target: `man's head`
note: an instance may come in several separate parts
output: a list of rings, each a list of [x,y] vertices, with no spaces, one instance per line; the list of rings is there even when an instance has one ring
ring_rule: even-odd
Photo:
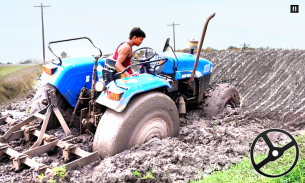
[[[146,36],[144,32],[138,27],[136,27],[132,29],[129,36],[129,39],[133,41],[136,46],[139,46],[142,42],[143,40]]]

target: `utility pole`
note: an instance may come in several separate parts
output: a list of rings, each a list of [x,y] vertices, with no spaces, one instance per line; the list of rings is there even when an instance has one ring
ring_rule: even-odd
[[[33,6],[36,7],[41,7],[41,12],[42,26],[42,33],[43,47],[43,63],[45,63],[45,51],[44,36],[44,30],[43,15],[43,8],[46,7],[51,7],[49,6],[43,6],[42,2],[41,5],[42,6]]]
[[[243,43],[245,44],[239,46],[243,46],[242,50],[246,50],[246,46],[247,48],[250,44]]]
[[[168,26],[173,26],[173,33],[174,47],[174,52],[176,50],[175,47],[175,25],[181,25],[179,24],[174,24],[174,21],[173,24],[167,25]]]

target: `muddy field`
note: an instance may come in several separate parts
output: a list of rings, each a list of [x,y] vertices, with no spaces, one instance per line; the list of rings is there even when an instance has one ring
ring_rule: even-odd
[[[305,101],[305,84],[304,71],[305,67],[304,63],[305,59],[305,50],[256,50],[252,51],[238,52],[240,51],[230,52],[226,51],[218,52],[202,53],[201,57],[205,58],[214,64],[212,80],[212,84],[215,84],[227,82],[236,86],[241,94],[243,109],[247,109],[255,112],[278,116],[280,116],[282,120],[289,122],[292,120],[296,122],[304,121]]]
[[[270,50],[266,51],[234,52],[222,52],[202,53],[202,57],[208,59],[214,64],[212,82],[212,88],[221,83],[229,82],[237,87],[242,98],[242,107],[233,109],[228,106],[223,113],[209,120],[203,117],[201,106],[188,106],[187,116],[180,118],[181,123],[180,134],[177,138],[161,139],[154,138],[142,145],[138,145],[115,156],[100,160],[84,167],[69,171],[67,176],[60,182],[117,182],[186,182],[206,175],[214,171],[225,169],[241,160],[244,156],[248,156],[251,143],[257,135],[266,129],[273,128],[280,128],[291,132],[296,135],[302,133],[305,127],[304,112],[305,101],[304,72],[305,51],[293,50]],[[32,171],[25,167],[20,172],[14,172],[8,157],[4,156],[0,160],[0,182],[21,182],[36,181],[31,179]],[[17,121],[28,115],[28,108],[35,91],[20,101],[5,105],[1,110],[1,115],[11,114]],[[60,157],[61,152],[57,149],[35,158],[38,161],[53,166],[59,165],[63,163]],[[78,137],[79,147],[91,151],[93,136],[89,134],[84,134]],[[30,147],[30,144],[21,139],[11,142],[10,145],[21,152]],[[133,171],[138,171],[143,178],[148,172],[152,172],[154,179],[142,179],[137,176],[133,175]],[[279,143],[284,143],[288,140],[282,136],[275,134],[272,138]],[[59,137],[65,136],[60,128],[49,132]],[[266,148],[264,143],[259,143],[258,149],[262,151]],[[7,126],[1,126],[0,136],[6,131]],[[77,129],[72,129],[74,135],[78,135]]]

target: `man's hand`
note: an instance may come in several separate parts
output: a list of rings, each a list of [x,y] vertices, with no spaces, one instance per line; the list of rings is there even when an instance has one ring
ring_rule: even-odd
[[[130,75],[131,76],[139,76],[139,73],[136,72]]]

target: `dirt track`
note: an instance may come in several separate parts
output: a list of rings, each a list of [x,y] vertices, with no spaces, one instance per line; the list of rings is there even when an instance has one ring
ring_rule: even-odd
[[[131,171],[138,170],[143,177],[150,169],[156,178],[151,181],[156,182],[187,182],[215,170],[220,170],[240,161],[243,156],[248,155],[250,146],[256,135],[266,129],[273,128],[281,128],[297,134],[305,127],[304,114],[305,98],[304,85],[305,51],[291,50],[268,51],[234,52],[218,52],[206,53],[201,56],[214,63],[214,71],[212,79],[212,87],[220,83],[229,82],[237,87],[242,97],[242,109],[227,108],[224,113],[210,120],[203,117],[201,108],[197,106],[190,107],[185,118],[180,118],[181,124],[180,134],[177,138],[173,138],[160,140],[155,138],[144,144],[136,146],[115,156],[91,164],[79,169],[70,171],[68,176],[62,181],[73,182],[147,182],[147,180],[137,178]],[[0,181],[7,182],[14,179],[16,183],[31,179],[31,171],[26,168],[19,172],[13,172],[8,157],[0,158]],[[26,116],[28,109],[24,106],[29,106],[32,95],[21,102],[10,104],[6,106],[9,110],[21,111],[20,116],[13,114],[16,119]],[[51,165],[63,163],[59,160],[59,153],[55,150],[48,155],[43,155],[37,158],[38,161]],[[81,147],[89,151],[92,147],[92,135],[85,134],[80,136],[78,141]],[[9,144],[21,151],[30,146],[20,140]],[[64,134],[60,128],[51,132],[58,136]],[[279,142],[284,142],[285,138],[278,136],[273,136]],[[0,128],[0,136],[6,130]],[[73,130],[76,135],[77,130]]]

